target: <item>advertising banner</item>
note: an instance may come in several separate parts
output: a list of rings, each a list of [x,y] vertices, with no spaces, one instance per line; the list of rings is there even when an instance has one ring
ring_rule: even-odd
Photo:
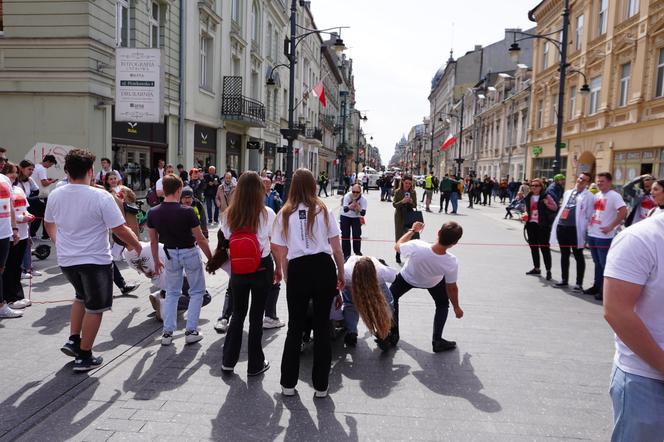
[[[123,48],[116,48],[116,89],[115,122],[159,123],[163,121],[161,66],[161,53],[159,49]]]

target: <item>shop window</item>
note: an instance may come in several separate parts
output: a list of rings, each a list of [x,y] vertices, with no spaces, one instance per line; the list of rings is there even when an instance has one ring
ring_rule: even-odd
[[[555,175],[553,172],[553,167],[554,157],[547,157],[545,158],[535,158],[533,162],[532,175],[531,179],[536,177],[540,178],[551,178]],[[560,170],[564,173],[567,169],[567,157],[562,157]]]

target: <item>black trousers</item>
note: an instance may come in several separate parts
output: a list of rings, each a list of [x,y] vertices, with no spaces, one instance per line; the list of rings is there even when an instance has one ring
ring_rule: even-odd
[[[445,191],[440,193],[440,208],[442,211],[443,207],[443,202],[444,204],[444,209],[447,214],[449,205],[451,192],[447,191]]]
[[[44,216],[46,207],[47,199],[42,200],[38,198],[29,198],[29,205],[28,212],[32,214],[36,217],[30,225],[29,232],[31,237],[36,236],[38,230],[42,223],[42,219]],[[48,237],[45,228],[43,231],[43,236]]]
[[[313,366],[312,375],[314,389],[321,391],[327,390],[331,359],[330,323],[329,318],[333,298],[337,295],[336,282],[336,268],[332,257],[324,252],[319,254],[304,256],[290,260],[288,264],[288,271],[287,298],[289,317],[287,334],[281,364],[281,386],[288,388],[294,388],[298,382],[300,359],[300,351],[303,333],[307,320],[307,312],[310,300],[313,300],[313,319],[314,343]]]
[[[20,241],[15,245],[10,243],[9,249],[4,271],[2,274],[2,288],[4,301],[9,303],[24,299],[24,293],[21,281],[21,274],[22,272],[21,265],[28,242],[28,238]]]
[[[341,215],[340,218],[340,226],[342,238],[342,248],[345,259],[351,255],[351,230],[352,232],[352,249],[355,254],[360,255],[361,253],[361,226],[360,219],[348,217]]]
[[[248,362],[248,373],[259,371],[263,366],[265,358],[262,348],[263,320],[266,299],[273,280],[274,266],[271,254],[261,260],[259,271],[243,275],[231,274],[230,282],[233,310],[223,349],[223,366],[233,367],[237,364],[241,349],[244,321],[249,309]],[[251,307],[249,308],[249,296],[251,292]]]
[[[540,260],[539,253],[541,252],[544,262],[546,270],[551,271],[552,263],[551,253],[549,245],[550,237],[550,227],[542,227],[539,223],[531,222],[527,222],[526,227],[534,268],[539,269],[540,267]]]
[[[435,310],[433,324],[432,342],[441,339],[448,314],[449,308],[449,299],[446,290],[446,283],[444,278],[435,286],[427,289],[435,304]],[[391,332],[393,339],[398,340],[399,336],[399,299],[406,293],[414,287],[407,282],[399,273],[390,287],[393,298],[393,324]]]
[[[569,275],[570,257],[573,253],[576,263],[576,285],[582,285],[585,272],[585,260],[583,254],[583,249],[578,248],[576,226],[561,226],[559,225],[556,232],[560,248],[561,256],[561,277],[563,282],[568,282]]]
[[[113,281],[116,286],[121,290],[125,288],[126,284],[126,282],[123,277],[114,260],[113,265]]]

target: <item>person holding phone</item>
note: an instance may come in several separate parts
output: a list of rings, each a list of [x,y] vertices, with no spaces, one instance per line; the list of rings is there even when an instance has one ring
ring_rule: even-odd
[[[394,194],[392,204],[395,209],[394,219],[395,225],[395,241],[398,241],[408,230],[410,226],[405,226],[407,213],[416,209],[417,205],[417,198],[416,191],[413,187],[412,182],[412,177],[409,175],[404,175],[400,181],[397,189]],[[401,262],[399,250],[396,254],[396,262],[400,264]]]
[[[352,232],[352,248],[355,255],[362,256],[361,249],[361,220],[366,213],[368,204],[367,199],[362,196],[362,188],[360,184],[356,184],[351,187],[351,191],[346,194],[343,200],[340,218],[340,225],[342,236],[342,248],[345,261],[351,256],[351,230]]]

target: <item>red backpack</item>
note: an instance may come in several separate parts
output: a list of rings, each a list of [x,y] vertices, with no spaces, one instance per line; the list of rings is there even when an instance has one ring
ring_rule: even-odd
[[[231,272],[235,274],[246,274],[255,273],[259,268],[262,254],[259,242],[255,233],[248,229],[239,229],[231,234],[229,242],[229,247],[231,266]]]

